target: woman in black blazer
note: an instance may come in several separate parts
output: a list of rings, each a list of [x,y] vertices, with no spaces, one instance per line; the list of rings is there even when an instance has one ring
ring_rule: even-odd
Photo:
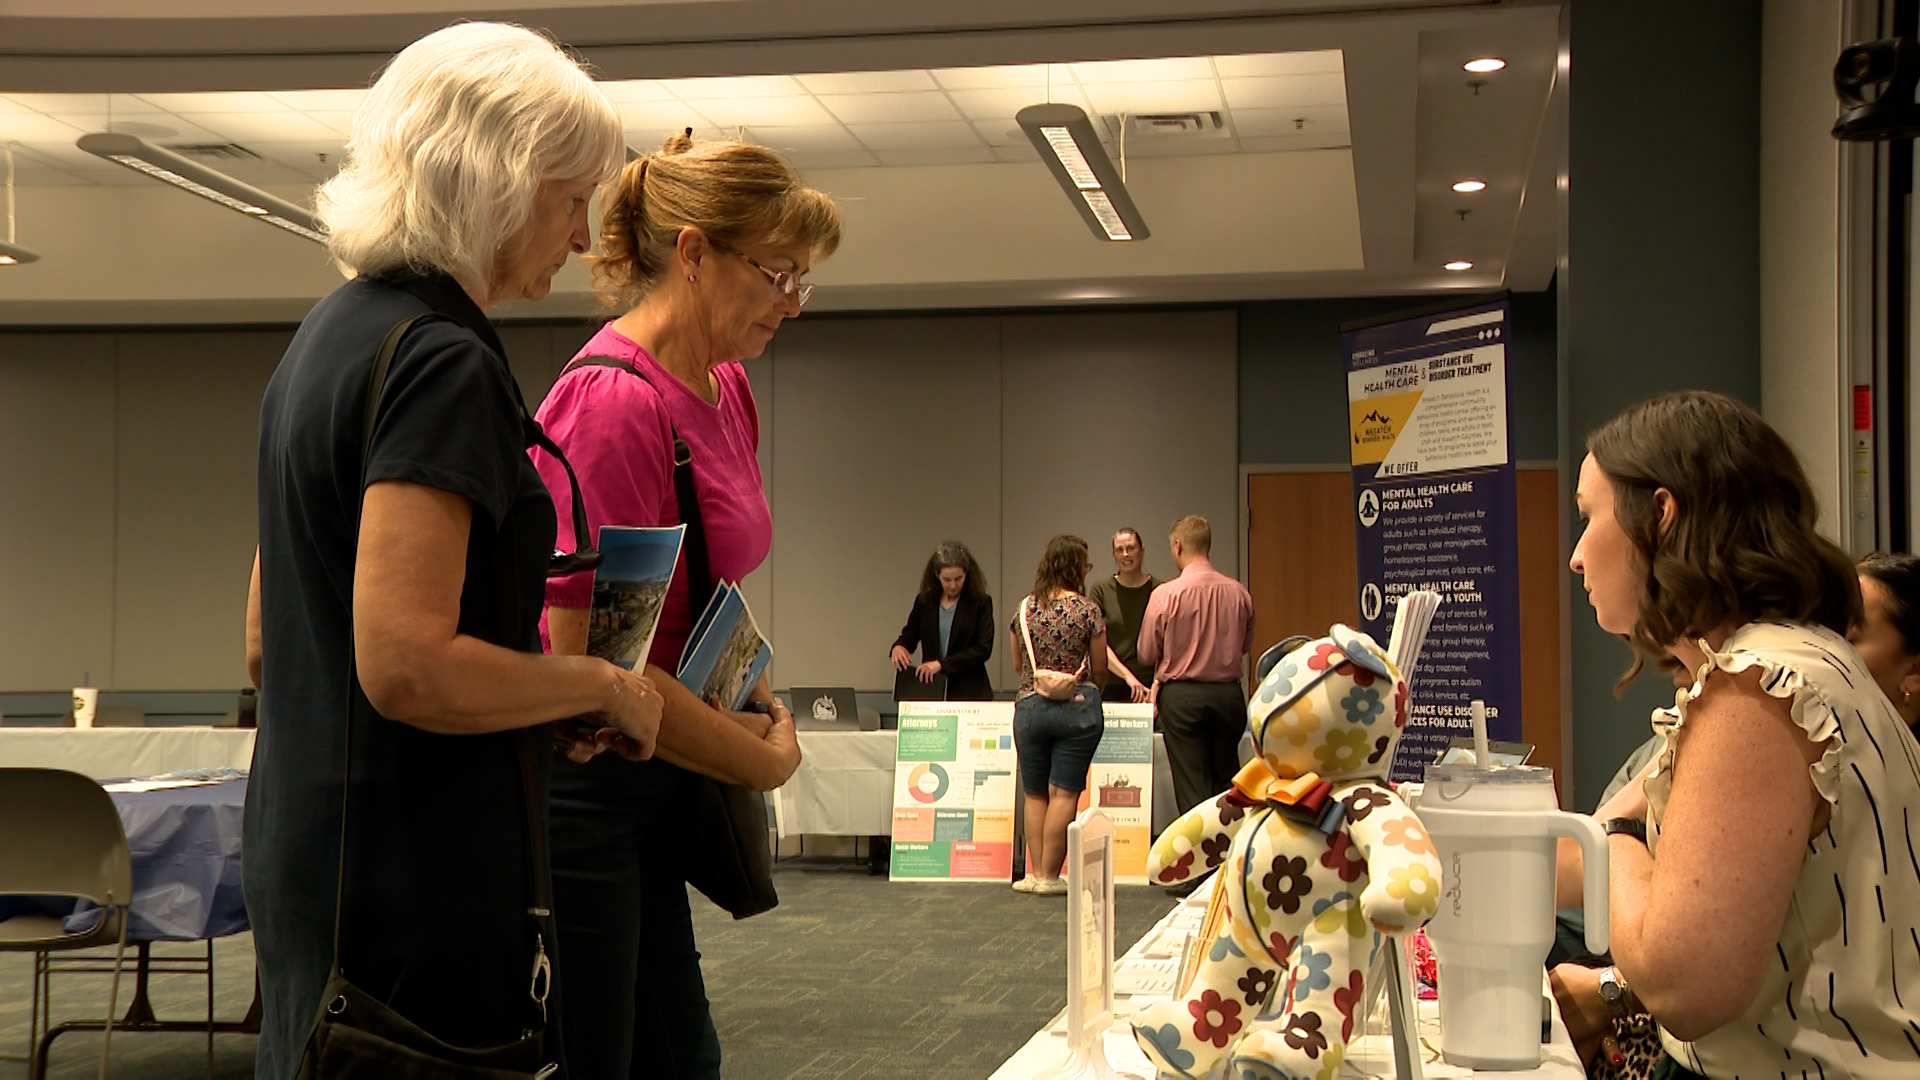
[[[926,564],[920,588],[908,619],[890,653],[896,672],[913,667],[918,680],[930,683],[937,674],[947,676],[947,700],[992,700],[993,692],[985,666],[992,654],[994,637],[993,605],[983,574],[965,545],[951,541],[941,544]],[[943,646],[941,630],[943,616],[950,622]],[[912,651],[918,647],[923,661],[913,666]]]

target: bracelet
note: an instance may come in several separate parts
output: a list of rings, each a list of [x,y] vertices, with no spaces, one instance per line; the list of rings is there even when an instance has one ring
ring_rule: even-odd
[[[1607,836],[1624,835],[1632,837],[1644,846],[1648,843],[1646,822],[1642,819],[1631,817],[1615,817],[1603,823],[1603,831]]]

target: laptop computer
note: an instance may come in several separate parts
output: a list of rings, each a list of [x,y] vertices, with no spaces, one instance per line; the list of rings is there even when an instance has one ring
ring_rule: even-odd
[[[796,730],[835,731],[854,731],[868,729],[861,722],[861,716],[853,689],[849,687],[795,687],[790,690]]]

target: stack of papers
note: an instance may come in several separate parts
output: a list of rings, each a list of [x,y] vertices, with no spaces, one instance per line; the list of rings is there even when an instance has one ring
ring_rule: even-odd
[[[139,779],[116,782],[102,785],[106,791],[116,793],[139,793],[198,786],[206,786],[221,782],[217,780],[199,780],[159,777],[148,779]]]
[[[1114,994],[1119,995],[1143,995],[1170,996],[1173,992],[1178,973],[1179,958],[1152,959],[1136,957],[1128,957],[1115,964],[1114,981]]]

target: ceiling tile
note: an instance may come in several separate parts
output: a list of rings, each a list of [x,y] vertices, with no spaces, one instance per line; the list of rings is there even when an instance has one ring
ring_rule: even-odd
[[[1046,102],[1046,94],[1044,88],[1022,87],[1009,88],[950,90],[948,96],[967,118],[974,120],[987,120],[1014,116],[1022,107]]]
[[[1320,50],[1317,51],[1217,56],[1212,59],[1221,78],[1270,76],[1300,74],[1340,73],[1344,70],[1341,50]]]
[[[882,123],[849,125],[849,129],[869,150],[914,150],[970,148],[984,145],[971,124],[963,121],[926,123]]]
[[[944,94],[937,92],[897,93],[848,95],[823,95],[817,99],[842,122],[852,124],[897,123],[940,121],[957,121],[961,117]]]
[[[1221,80],[1229,107],[1234,109],[1329,105],[1344,105],[1347,99],[1344,76],[1336,74],[1319,74],[1245,78],[1230,78]]]
[[[140,96],[148,103],[160,109],[178,114],[255,112],[259,113],[290,112],[292,107],[264,92],[195,92],[187,93],[146,94]]]
[[[71,93],[21,93],[9,95],[14,102],[23,107],[48,114],[75,113],[139,112],[152,111],[152,107],[146,105],[133,95],[96,93],[79,94]]]
[[[1023,146],[995,146],[993,151],[998,159],[1003,162],[1027,162],[1039,160],[1039,155],[1029,142]]]
[[[889,71],[799,75],[795,77],[805,89],[815,94],[830,95],[918,91],[940,89],[929,72],[922,70]]]
[[[338,136],[332,127],[298,112],[277,113],[204,113],[188,114],[198,126],[216,134],[224,140],[245,143],[264,141],[332,140]]]
[[[292,109],[309,113],[342,111],[351,113],[359,110],[368,92],[364,89],[338,89],[334,90],[307,90],[274,92],[270,95]]]
[[[616,103],[671,100],[675,96],[656,80],[617,80],[598,82],[598,86],[609,100]]]
[[[1164,82],[1090,84],[1085,87],[1086,94],[1098,113],[1110,115],[1125,113],[1166,113],[1222,110],[1223,106],[1217,86],[1213,79]]]
[[[813,99],[805,96],[723,99],[703,99],[697,102],[698,111],[713,124],[723,129],[731,129],[743,126],[796,126],[833,124],[834,118]]]
[[[638,133],[647,136],[635,145],[646,150],[658,145],[668,132],[675,132],[690,126],[695,128],[697,133],[705,129],[710,132],[715,126],[692,105],[678,101],[620,103],[616,106],[620,114],[623,129],[631,135]]]
[[[875,151],[883,166],[927,166],[990,163],[995,163],[999,160],[990,148],[982,146],[966,149],[894,150]]]
[[[1242,152],[1255,153],[1341,148],[1351,145],[1350,136],[1344,132],[1325,132],[1317,134],[1255,138],[1242,137],[1239,141]]]
[[[19,112],[15,113],[0,113],[0,142],[15,141],[23,143],[52,142],[70,143],[84,133],[85,129],[36,112]]]
[[[1212,79],[1215,74],[1209,58],[1203,56],[1132,60],[1084,62],[1069,65],[1075,77],[1083,84],[1151,82],[1193,79]]]
[[[661,85],[683,100],[725,99],[749,97],[772,97],[797,95],[805,92],[791,76],[742,76],[662,80]]]
[[[788,161],[798,170],[804,171],[870,167],[877,167],[879,163],[877,158],[868,151],[828,151],[788,154]]]
[[[308,118],[326,126],[337,134],[344,137],[351,134],[352,126],[356,113],[349,111],[316,110],[304,113]]]
[[[1185,137],[1157,137],[1153,138],[1129,138],[1126,145],[1128,159],[1213,156],[1238,152],[1235,141],[1227,138]]]
[[[37,111],[27,105],[8,96],[0,95],[0,114]]]
[[[340,166],[344,154],[340,141],[310,140],[272,142],[253,142],[246,144],[249,149],[278,164],[294,169],[310,179],[320,180],[331,176]],[[325,161],[319,159],[324,153]]]
[[[1049,81],[1048,64],[1031,64],[959,68],[934,69],[931,74],[940,85],[949,90],[976,89],[994,89],[1014,87],[1044,87]],[[1072,82],[1066,65],[1050,65],[1054,68],[1052,79],[1055,83],[1064,84]]]
[[[1276,136],[1313,135],[1337,132],[1345,136],[1349,130],[1346,109],[1342,106],[1321,106],[1308,108],[1232,110],[1230,121],[1236,135],[1243,139]]]
[[[786,154],[862,150],[862,145],[845,128],[837,124],[823,124],[806,126],[749,126],[747,136],[753,141]]]
[[[1011,117],[975,121],[973,125],[977,133],[988,145],[997,147],[1032,146],[1031,142],[1027,134],[1018,125],[1017,121]]]

